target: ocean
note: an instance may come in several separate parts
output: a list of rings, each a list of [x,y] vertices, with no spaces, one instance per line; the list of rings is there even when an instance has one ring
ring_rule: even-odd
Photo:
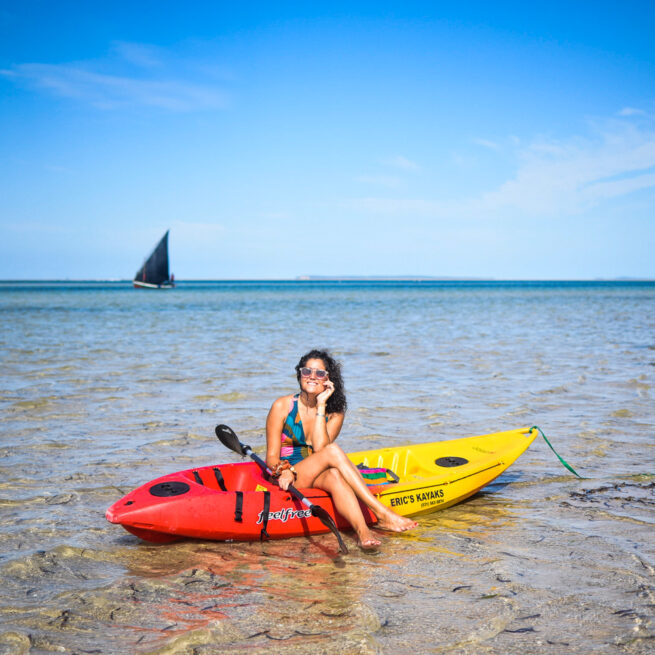
[[[0,292],[0,653],[362,653],[652,653],[655,642],[655,420],[655,282],[352,281],[181,282],[171,291],[136,291],[126,282],[1,282]],[[383,534],[383,545],[375,552],[360,552],[351,533],[345,534],[351,553],[338,558],[333,535],[250,544],[184,541],[169,545],[148,545],[103,518],[106,508],[134,487],[174,470],[239,460],[214,438],[214,425],[225,422],[259,453],[263,452],[265,416],[274,398],[295,391],[294,365],[312,347],[327,348],[342,362],[349,408],[339,442],[346,451],[450,439],[538,424],[561,456],[584,478],[572,476],[540,438],[497,480],[465,503],[420,518],[417,530],[400,535]]]

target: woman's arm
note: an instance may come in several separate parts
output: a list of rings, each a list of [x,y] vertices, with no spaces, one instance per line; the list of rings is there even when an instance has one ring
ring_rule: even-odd
[[[344,413],[333,413],[327,416],[329,420],[325,421],[326,413],[326,403],[334,391],[334,383],[328,379],[325,384],[325,389],[317,397],[317,411],[311,437],[311,442],[314,452],[318,452],[327,445],[333,442],[337,437],[343,424],[344,418]]]
[[[288,408],[289,401],[289,397],[285,396],[277,399],[270,408],[266,422],[266,440],[267,446],[266,463],[273,470],[280,460],[280,456],[282,432]]]
[[[327,445],[335,441],[343,425],[344,417],[344,413],[334,413],[329,415],[327,423],[325,420],[325,408],[319,405],[311,437],[311,443],[314,452],[318,452]]]

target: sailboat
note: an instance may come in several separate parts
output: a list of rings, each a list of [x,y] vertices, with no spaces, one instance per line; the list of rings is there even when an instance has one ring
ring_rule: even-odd
[[[154,289],[160,289],[173,288],[175,285],[173,275],[169,275],[168,240],[168,229],[153,251],[134,277],[133,284],[135,288]]]

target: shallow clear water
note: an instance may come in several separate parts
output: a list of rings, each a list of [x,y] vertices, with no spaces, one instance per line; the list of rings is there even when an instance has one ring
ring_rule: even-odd
[[[404,653],[648,652],[653,648],[655,480],[654,469],[655,283],[186,283],[166,292],[135,291],[125,284],[0,284],[0,611],[0,653],[179,653],[248,652]],[[350,407],[340,441],[346,451],[455,438],[538,424],[561,455],[588,479],[579,480],[565,470],[540,439],[499,479],[470,501],[423,518],[412,534],[385,536],[383,546],[373,554],[353,549],[339,558],[331,535],[258,544],[186,542],[165,546],[146,545],[103,518],[107,507],[130,489],[169,471],[237,459],[212,436],[216,423],[228,423],[251,447],[263,448],[263,423],[272,399],[295,388],[293,368],[300,354],[314,346],[329,347],[343,363]]]

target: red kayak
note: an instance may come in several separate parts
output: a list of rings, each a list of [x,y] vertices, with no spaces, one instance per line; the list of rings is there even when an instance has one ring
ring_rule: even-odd
[[[328,532],[329,528],[298,500],[264,477],[259,466],[253,462],[243,462],[204,467],[177,472],[158,478],[139,487],[112,505],[106,512],[106,519],[113,523],[120,524],[128,531],[144,540],[160,543],[172,542],[182,538],[195,538],[224,541],[236,540],[247,541],[295,537]],[[333,518],[340,529],[349,529],[350,525],[336,512],[331,496],[320,489],[302,489],[303,493],[313,504],[323,507]],[[361,506],[368,523],[374,523],[377,519],[366,507]]]

